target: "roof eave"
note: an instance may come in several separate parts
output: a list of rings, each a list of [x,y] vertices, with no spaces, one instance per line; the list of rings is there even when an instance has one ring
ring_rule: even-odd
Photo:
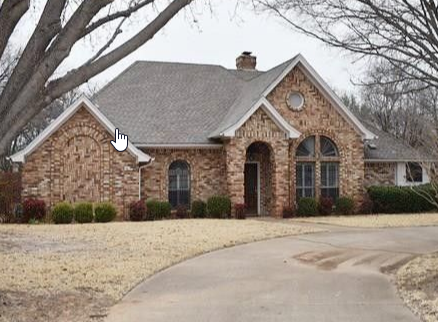
[[[102,125],[111,133],[115,133],[115,127],[98,108],[95,104],[88,99],[85,95],[82,95],[71,105],[39,135],[25,148],[11,156],[9,158],[12,162],[21,163],[25,163],[27,156],[33,152],[47,139],[76,113],[80,107],[85,107],[98,121]],[[136,158],[138,163],[150,162],[152,160],[150,156],[136,148],[132,143],[128,141],[128,146],[127,151]]]

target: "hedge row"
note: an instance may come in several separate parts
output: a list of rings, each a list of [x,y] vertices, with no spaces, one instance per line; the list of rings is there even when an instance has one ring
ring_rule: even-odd
[[[375,186],[368,188],[368,193],[369,197],[372,202],[372,208],[374,213],[386,213],[390,214],[397,213],[417,213],[435,210],[435,206],[423,196],[429,196],[436,199],[435,192],[431,185],[423,185],[416,187],[387,187]]]
[[[150,199],[146,201],[137,201],[130,204],[129,213],[129,217],[131,221],[140,221],[147,220],[145,221],[160,220],[166,218],[174,218],[183,219],[192,217],[193,218],[231,218],[231,202],[229,197],[225,196],[213,196],[208,199],[207,202],[200,200],[196,200],[192,202],[190,212],[186,206],[180,205],[176,208],[174,213],[172,215],[172,208],[170,203],[166,201],[159,201],[154,199]],[[239,213],[241,219],[244,215]],[[241,211],[242,206],[237,208]]]
[[[327,197],[323,197],[318,200],[315,198],[300,198],[298,202],[297,212],[297,216],[301,217],[316,216],[320,215],[327,216],[335,213],[338,215],[349,215],[353,214],[355,206],[353,199],[346,197],[340,197],[334,203],[331,198]],[[283,211],[283,217],[288,218],[293,216],[291,207],[286,207]]]

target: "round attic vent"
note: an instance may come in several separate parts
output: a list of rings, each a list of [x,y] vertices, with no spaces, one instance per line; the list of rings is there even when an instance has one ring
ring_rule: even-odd
[[[290,108],[295,111],[299,111],[303,109],[304,103],[304,97],[301,93],[297,92],[290,92],[287,98],[287,103]]]

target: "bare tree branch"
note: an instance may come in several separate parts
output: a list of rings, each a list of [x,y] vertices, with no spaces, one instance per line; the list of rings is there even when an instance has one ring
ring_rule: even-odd
[[[403,71],[405,75],[411,78],[420,79],[432,86],[438,86],[438,13],[434,0],[329,0],[254,0],[256,7],[273,13],[288,23],[294,29],[305,34],[322,41],[331,46],[343,49],[361,57],[368,57],[386,60],[390,64]]]
[[[8,44],[9,39],[18,23],[29,8],[30,4],[30,0],[5,0],[0,8],[0,58],[1,58]]]
[[[102,26],[112,21],[116,20],[120,18],[128,18],[134,13],[146,6],[154,2],[156,0],[144,0],[146,1],[142,1],[135,5],[130,7],[127,9],[123,11],[117,12],[115,13],[102,18],[90,24],[84,31],[81,36],[81,38],[82,38],[91,33]]]
[[[133,14],[155,2],[154,0],[134,0],[117,2],[120,5],[110,5],[117,0],[86,0],[73,3],[66,0],[45,0],[45,5],[31,36],[24,49],[8,70],[0,70],[0,157],[6,154],[17,136],[27,124],[47,106],[62,95],[79,86],[130,54],[153,37],[161,29],[181,10],[194,0],[171,0],[158,15],[154,10],[155,18],[145,24],[135,36],[111,50],[116,38],[122,30],[122,24]],[[108,29],[99,30],[106,25],[111,29],[111,37],[80,66],[68,72],[61,78],[54,79],[55,73],[66,59],[75,45],[87,35],[91,35],[95,32],[104,32]],[[1,28],[0,37],[7,44],[16,24],[25,14],[29,5],[28,1],[12,0],[7,0],[0,6],[0,26],[5,26],[5,29]],[[26,3],[25,9],[18,10],[22,3]],[[121,19],[117,26],[112,23]]]
[[[66,92],[93,77],[131,53],[153,37],[156,33],[168,23],[173,16],[177,14],[180,10],[192,2],[192,0],[175,0],[141,31],[136,35],[122,45],[90,64],[84,65],[77,69],[72,71],[62,78],[50,82],[47,87],[47,94],[55,98],[59,96],[62,93]]]

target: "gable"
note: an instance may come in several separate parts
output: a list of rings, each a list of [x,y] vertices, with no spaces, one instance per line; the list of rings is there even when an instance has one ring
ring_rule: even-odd
[[[350,126],[366,140],[371,140],[376,137],[372,132],[367,129],[343,103],[340,98],[336,95],[330,87],[300,53],[275,81],[267,87],[263,94],[266,97],[268,97],[294,70],[299,70],[306,77],[297,78],[298,81],[302,80],[306,81],[309,86],[313,88],[308,92],[312,95],[312,92],[321,96],[325,100],[319,100],[329,103],[333,109],[337,111]]]
[[[278,126],[265,111],[263,108],[258,108],[256,112],[252,114],[250,118],[236,131],[236,137],[242,137],[250,138],[248,137],[269,138],[284,138],[286,134],[285,131]]]
[[[301,66],[295,66],[273,89],[269,94],[267,98],[286,121],[301,132],[309,132],[321,129],[329,129],[335,133],[343,133],[345,136],[347,132],[353,135],[362,136],[352,122],[335,107],[305,73]],[[295,111],[290,108],[287,101],[288,95],[292,92],[299,92],[304,98],[304,104],[301,110]]]
[[[269,132],[271,130],[275,128],[271,125],[275,125],[276,130],[281,132],[283,137],[290,138],[300,138],[301,133],[298,131],[287,122],[266,99],[262,99],[249,110],[234,126],[230,128],[225,132],[225,136],[235,136],[238,130],[243,126],[244,126],[250,119],[252,123],[259,121],[260,125],[254,124],[254,127],[265,127],[264,130]],[[261,115],[261,110],[265,116],[264,118],[256,117]]]
[[[312,88],[309,92],[317,93],[325,100],[320,100],[328,103],[348,124],[354,131],[360,135],[363,140],[375,139],[375,135],[365,128],[362,124],[348,109],[339,98],[301,55],[298,55],[292,59],[274,68],[260,76],[250,81],[246,86],[239,97],[231,107],[229,112],[219,125],[217,129],[210,134],[209,138],[231,137],[235,136],[235,132],[263,102],[269,101],[264,105],[270,107],[272,100],[267,99],[277,88],[294,69],[298,66],[307,79]],[[287,123],[281,115],[275,118]],[[283,101],[287,94],[283,93]],[[292,123],[291,127],[296,125]]]
[[[62,127],[70,120],[74,117],[81,117],[76,113],[89,113],[93,120],[111,135],[114,135],[115,131],[115,127],[99,110],[95,105],[84,96],[83,96],[69,107],[24,149],[11,156],[10,159],[14,162],[18,162],[25,163],[26,157],[31,154],[60,129],[62,132]],[[136,158],[137,162],[151,162],[151,157],[139,150],[129,141],[127,151]],[[89,122],[83,122],[83,126],[89,126]]]

